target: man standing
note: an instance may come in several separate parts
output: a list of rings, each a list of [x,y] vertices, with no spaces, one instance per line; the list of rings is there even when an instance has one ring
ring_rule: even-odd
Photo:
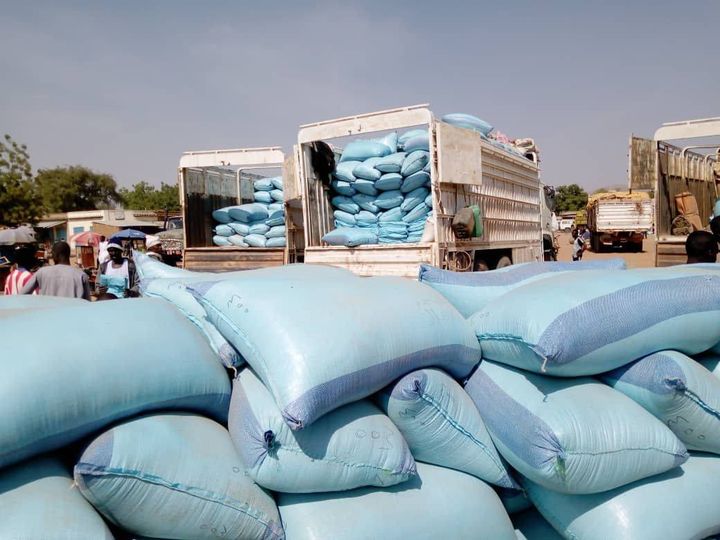
[[[98,287],[97,291],[100,299],[106,299],[121,298],[129,296],[135,296],[136,281],[137,281],[135,264],[123,256],[122,246],[111,241],[107,247],[110,259],[99,266]]]
[[[31,277],[22,290],[21,294],[31,294],[39,288],[40,295],[90,299],[90,290],[88,276],[80,270],[70,265],[70,246],[65,242],[61,241],[54,244],[52,248],[52,256],[54,265],[42,267]]]
[[[19,295],[24,287],[33,276],[32,271],[37,265],[37,261],[35,257],[35,249],[30,245],[20,245],[15,248],[14,253],[15,267],[8,276],[5,283],[4,290],[4,295]]]
[[[582,237],[578,234],[578,230],[576,228],[572,233],[573,240],[572,255],[572,261],[581,261],[585,247],[585,243]]]
[[[685,246],[687,257],[687,264],[708,263],[716,263],[718,252],[718,244],[713,234],[706,231],[693,231],[687,238]]]

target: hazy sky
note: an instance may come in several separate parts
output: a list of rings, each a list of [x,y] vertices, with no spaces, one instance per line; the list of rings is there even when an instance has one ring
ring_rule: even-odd
[[[661,122],[720,116],[720,70],[717,60],[720,1],[556,1],[455,2],[451,1],[275,2],[152,0],[98,1],[0,1],[0,129],[28,145],[34,168],[78,163],[115,176],[121,186],[141,180],[174,183],[179,156],[183,151],[279,145],[290,149],[300,124],[428,101],[436,115],[462,111],[482,117],[512,137],[533,136],[541,149],[543,179],[550,184],[579,183],[589,188],[626,183],[627,141],[631,132],[650,138]]]

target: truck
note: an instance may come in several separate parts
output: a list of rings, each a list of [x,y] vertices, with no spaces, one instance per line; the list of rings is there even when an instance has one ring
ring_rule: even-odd
[[[607,192],[589,196],[587,207],[587,223],[591,236],[591,250],[597,253],[603,250],[622,247],[635,252],[641,252],[643,248],[643,242],[647,235],[652,230],[654,209],[652,200],[647,192]]]
[[[182,209],[183,243],[183,267],[191,270],[215,272],[261,268],[302,261],[303,241],[301,210],[298,193],[291,181],[284,185],[286,226],[286,248],[274,248],[219,246],[213,245],[213,229],[215,225],[211,214],[214,210],[228,206],[253,202],[253,181],[263,177],[278,176],[284,173],[285,155],[280,147],[258,148],[228,149],[184,152],[181,156],[178,169],[178,180],[180,200]]]
[[[714,204],[718,197],[718,183],[720,179],[720,117],[667,123],[656,130],[653,140],[631,135],[629,141],[628,164],[628,184],[631,191],[654,192],[654,222],[657,239],[655,250],[655,265],[659,267],[681,264],[686,261],[685,243],[687,235],[678,233],[679,229],[673,227],[673,223],[682,212],[687,212],[687,201],[692,200],[696,210],[695,228],[707,227],[712,215]]]
[[[329,120],[301,126],[298,133],[298,143],[295,149],[297,183],[302,195],[305,242],[304,262],[342,267],[362,276],[389,275],[417,278],[419,265],[426,264],[457,271],[466,271],[501,268],[511,264],[543,260],[543,246],[541,229],[539,168],[537,152],[529,152],[526,157],[492,145],[478,132],[443,123],[435,117],[427,104],[412,106]],[[332,246],[323,243],[322,237],[333,228],[333,209],[330,203],[330,188],[321,181],[313,163],[313,150],[317,142],[341,144],[359,136],[380,136],[390,132],[419,127],[428,128],[433,217],[431,241],[417,243],[366,245],[356,247]],[[482,236],[464,239],[456,238],[451,227],[453,219],[458,211],[473,204],[479,206],[483,229]]]

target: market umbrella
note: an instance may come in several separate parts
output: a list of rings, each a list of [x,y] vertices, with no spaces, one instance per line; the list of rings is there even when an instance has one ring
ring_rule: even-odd
[[[126,240],[145,239],[146,234],[140,231],[133,229],[124,229],[112,235],[110,239],[111,241],[116,239],[121,240]]]
[[[76,245],[85,245],[97,247],[99,246],[101,235],[97,233],[90,231],[86,231],[71,237],[71,241],[74,241]]]
[[[8,245],[19,244],[34,243],[36,242],[35,233],[32,227],[22,226],[20,227],[0,230],[0,245]]]

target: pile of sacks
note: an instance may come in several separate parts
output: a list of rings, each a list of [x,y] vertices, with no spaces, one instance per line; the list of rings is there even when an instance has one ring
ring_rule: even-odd
[[[284,197],[282,177],[255,179],[254,186],[254,203],[226,207],[214,211],[212,215],[217,224],[214,230],[213,243],[218,246],[253,247],[265,247],[272,248],[285,247],[286,243]]]
[[[136,257],[143,288],[158,297],[93,304],[36,297],[0,299],[7,376],[0,379],[5,406],[0,411],[0,537],[47,538],[47,530],[72,538],[351,538],[429,539],[602,538],[701,538],[720,532],[720,356],[710,354],[699,363],[689,357],[712,350],[720,340],[720,271],[702,266],[652,270],[624,270],[621,262],[524,264],[492,272],[461,274],[423,267],[419,282],[390,277],[360,278],[339,268],[297,265],[218,275],[171,269],[152,259]],[[220,361],[203,324],[212,326],[239,358],[232,366]],[[102,347],[79,347],[73,338],[79,327],[90,337],[114,329]],[[50,334],[28,357],[24,334],[37,326]],[[53,378],[40,376],[48,358],[53,358]]]

